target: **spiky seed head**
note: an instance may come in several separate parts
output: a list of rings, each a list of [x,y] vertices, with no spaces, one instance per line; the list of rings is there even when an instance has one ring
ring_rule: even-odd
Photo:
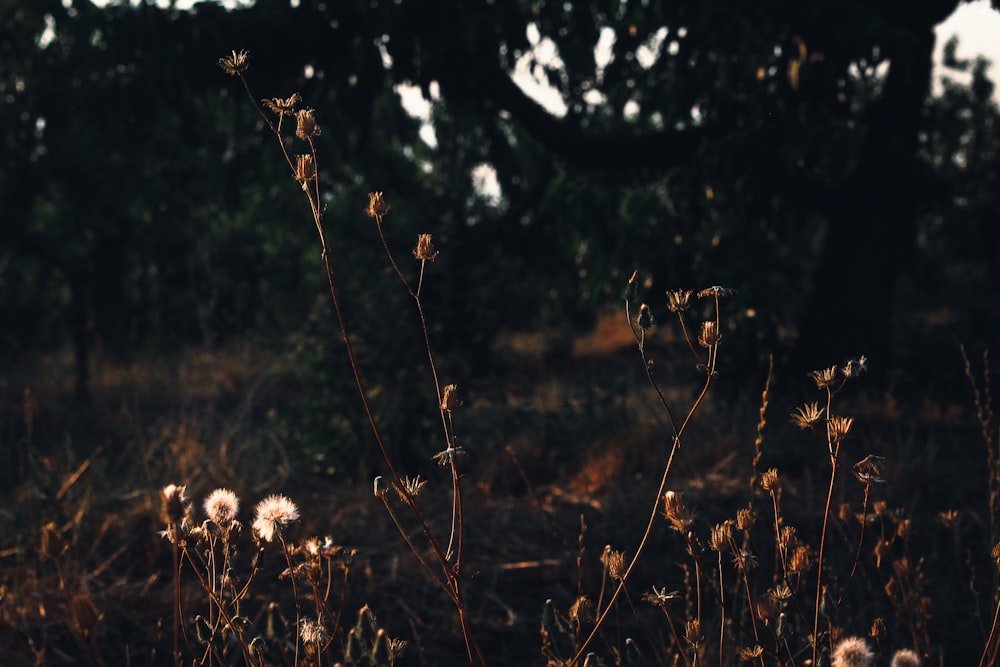
[[[874,662],[875,655],[865,640],[859,637],[852,636],[840,640],[835,647],[832,657],[832,667],[871,667]]]
[[[327,633],[321,621],[308,618],[304,618],[300,620],[299,636],[304,644],[315,646],[324,642],[327,637]]]
[[[276,494],[268,497],[258,503],[255,509],[255,517],[252,528],[255,536],[261,541],[270,542],[279,534],[282,527],[299,518],[299,511],[294,502],[284,496]]]
[[[263,99],[262,102],[270,111],[280,116],[287,116],[295,113],[295,108],[301,101],[301,97],[297,92],[285,99],[277,98]]]
[[[789,572],[800,575],[807,573],[810,568],[812,559],[808,547],[804,545],[797,545],[792,554],[792,556],[789,562]]]
[[[626,566],[624,553],[619,551],[606,552],[606,560],[605,564],[612,579],[619,580],[623,577],[626,570]]]
[[[885,484],[884,473],[884,466],[885,458],[880,456],[870,454],[853,466],[853,471],[856,478],[864,484],[869,485]]]
[[[296,136],[303,139],[311,138],[319,135],[320,131],[312,109],[302,109],[296,112]]]
[[[901,649],[894,654],[891,662],[890,667],[920,667],[921,663],[920,656],[914,651],[910,649]]]
[[[693,294],[693,290],[674,290],[666,292],[668,303],[668,310],[679,313],[688,310],[691,304],[691,298]]]
[[[698,341],[701,346],[705,348],[709,348],[718,345],[721,340],[722,336],[717,322],[713,320],[702,322],[701,331]]]
[[[831,415],[827,423],[828,429],[828,435],[833,443],[841,443],[848,435],[855,420],[850,417]]]
[[[736,294],[737,290],[716,285],[700,290],[697,294],[698,298],[721,297],[728,297]]]
[[[820,408],[818,402],[814,402],[798,408],[795,413],[791,415],[793,423],[801,429],[812,428],[821,420],[826,408]]]
[[[780,548],[784,551],[787,552],[798,544],[797,529],[793,526],[786,526],[781,527],[778,540]]]
[[[248,69],[250,57],[250,53],[245,50],[236,51],[234,49],[231,54],[219,59],[218,63],[225,73],[232,76],[237,76],[243,73]]]
[[[761,481],[761,485],[763,489],[769,492],[777,491],[781,485],[779,474],[777,468],[770,468],[762,474]]]
[[[686,535],[693,524],[694,520],[694,513],[687,507],[682,493],[672,491],[668,491],[663,495],[664,511],[664,515],[676,531]]]
[[[842,373],[845,379],[849,379],[857,377],[867,371],[867,358],[863,355],[855,359],[851,359],[846,362],[841,370]]]
[[[213,491],[205,500],[203,506],[206,516],[224,531],[228,531],[236,520],[239,508],[239,500],[235,493],[228,489],[220,488]]]
[[[869,631],[869,636],[877,641],[886,636],[887,630],[884,620],[880,617],[876,617],[873,621],[872,626]]]
[[[691,619],[685,623],[685,641],[693,648],[698,648],[705,640],[705,639],[701,631],[700,621],[697,619]]]
[[[753,645],[755,646],[740,648],[739,654],[742,660],[749,662],[759,659],[763,654],[763,647],[759,645]]]
[[[413,254],[419,261],[433,261],[438,254],[432,242],[432,236],[429,234],[419,234],[417,244],[413,250]]]
[[[186,494],[186,486],[170,484],[163,488],[161,492],[162,508],[162,516],[166,524],[180,524],[186,517],[188,508]]]
[[[831,387],[835,384],[838,378],[838,367],[835,365],[826,369],[813,371],[808,374],[814,381],[819,389],[823,389]]]
[[[747,532],[751,530],[755,522],[755,516],[753,511],[748,508],[743,508],[737,511],[736,525],[738,529],[744,532]]]
[[[311,154],[296,155],[295,175],[296,180],[304,185],[304,184],[313,180],[316,176],[315,161]]]
[[[712,527],[709,538],[709,546],[713,551],[720,552],[728,548],[732,535],[732,520],[727,520]]]
[[[369,202],[365,213],[370,217],[380,220],[389,212],[390,207],[384,199],[382,192],[373,192],[369,194]]]
[[[457,395],[458,388],[456,384],[448,384],[443,389],[440,410],[450,412],[460,405]]]

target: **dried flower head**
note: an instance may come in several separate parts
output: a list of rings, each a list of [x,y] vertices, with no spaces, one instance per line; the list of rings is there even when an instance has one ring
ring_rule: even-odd
[[[715,285],[704,289],[697,293],[698,298],[719,297],[726,297],[734,295],[738,292],[734,289]]]
[[[797,408],[795,413],[791,415],[793,423],[801,429],[811,428],[822,419],[826,408],[820,408],[818,402],[814,402],[801,407]]]
[[[255,536],[262,541],[271,542],[280,531],[283,526],[299,518],[299,512],[297,507],[291,500],[284,496],[275,494],[268,497],[258,503],[255,509],[255,517],[252,527]]]
[[[388,490],[388,486],[385,481],[383,477],[381,475],[374,477],[373,486],[373,492],[375,496],[380,498],[384,497]]]
[[[419,234],[417,244],[413,250],[413,254],[419,261],[433,261],[438,254],[432,242],[432,238],[430,234]]]
[[[185,486],[171,484],[161,489],[161,518],[167,529],[161,533],[172,543],[177,545],[181,539],[182,534],[188,534],[191,521],[191,506],[187,501]]]
[[[875,656],[865,640],[859,637],[852,636],[840,640],[835,647],[832,657],[832,667],[870,667],[874,662]]]
[[[759,659],[763,654],[763,647],[759,645],[753,645],[755,646],[740,648],[739,653],[742,660],[749,662]]]
[[[302,109],[296,112],[296,136],[302,139],[306,139],[314,137],[321,133],[315,119],[314,112],[312,109]]]
[[[839,443],[845,439],[850,431],[854,422],[854,418],[831,415],[827,423],[828,430],[828,434],[832,442]]]
[[[877,641],[883,637],[885,637],[887,633],[887,628],[884,620],[880,617],[876,617],[873,621],[872,625],[869,631],[869,636]]]
[[[388,213],[390,209],[389,205],[385,201],[382,192],[369,193],[369,202],[365,212],[370,217],[380,220]]]
[[[698,619],[691,619],[685,623],[685,641],[693,648],[698,648],[705,640],[705,639],[701,631],[700,622]]]
[[[307,646],[311,645],[314,647],[324,642],[327,638],[327,632],[321,621],[307,618],[302,618],[299,624],[299,636],[302,642]]]
[[[218,63],[225,73],[232,76],[237,76],[248,70],[250,56],[249,52],[245,50],[235,51],[234,49],[231,54],[219,59]]]
[[[668,491],[663,495],[664,509],[664,515],[676,531],[686,535],[693,524],[694,518],[694,513],[685,505],[683,494],[678,492]]]
[[[790,587],[786,583],[781,583],[773,588],[768,590],[768,595],[774,602],[780,606],[791,600],[793,593]]]
[[[751,530],[755,522],[755,514],[750,508],[742,508],[737,511],[736,525],[739,530],[746,532]]]
[[[921,667],[921,661],[919,655],[914,651],[910,649],[901,649],[894,654],[891,662],[890,667]]]
[[[857,377],[867,371],[867,357],[863,355],[855,359],[849,359],[844,365],[842,369],[842,373],[845,378],[849,379]]]
[[[617,551],[608,551],[606,550],[602,558],[611,578],[617,580],[621,579],[624,575],[626,568],[625,558],[623,552]]]
[[[625,300],[629,302],[635,301],[638,295],[638,270],[634,270],[629,279],[626,288],[624,296]]]
[[[642,599],[662,608],[665,608],[670,601],[681,598],[679,591],[672,591],[668,593],[665,586],[658,590],[654,584],[651,591],[643,594]]]
[[[312,154],[296,155],[295,179],[304,185],[308,182],[313,180],[316,176],[315,162]]]
[[[733,523],[730,519],[712,527],[710,532],[708,544],[713,551],[720,552],[728,548],[732,537],[732,527]]]
[[[709,348],[718,345],[722,338],[718,323],[713,320],[702,322],[701,328],[701,332],[698,339],[699,345],[705,348]]]
[[[783,551],[787,552],[798,545],[797,529],[793,526],[788,526],[786,525],[781,528],[778,539],[779,546]]]
[[[224,531],[228,531],[235,522],[239,507],[239,500],[235,493],[228,489],[220,488],[215,490],[205,499],[203,507],[208,518]]]
[[[442,397],[440,407],[441,410],[450,412],[460,405],[460,402],[457,397],[457,384],[447,384],[442,391]]]
[[[838,378],[838,367],[835,365],[823,370],[816,370],[809,373],[809,377],[813,379],[818,388],[822,389],[832,387],[836,382]]]
[[[295,108],[301,101],[301,97],[298,93],[294,93],[289,97],[284,99],[278,98],[263,99],[262,102],[270,111],[280,116],[291,115],[295,113]]]
[[[798,545],[794,550],[791,558],[789,562],[789,572],[800,575],[807,573],[811,566],[812,560],[808,547],[804,545]]]
[[[640,307],[636,322],[638,326],[641,330],[645,331],[651,328],[654,322],[654,319],[648,305],[644,303],[640,305]]]
[[[586,596],[579,596],[569,610],[568,614],[571,621],[578,623],[590,620],[592,618],[593,604]]]
[[[853,473],[858,480],[867,485],[887,483],[884,477],[884,457],[869,454],[868,456],[854,464],[853,469]]]
[[[735,568],[741,572],[748,572],[756,568],[758,564],[758,559],[752,552],[742,549],[736,549],[733,554],[733,561]]]
[[[404,502],[407,500],[406,495],[408,494],[410,498],[414,498],[420,495],[424,486],[427,484],[426,480],[421,480],[418,474],[415,478],[405,477],[403,479],[403,489],[405,489],[405,494],[398,486],[396,489],[398,495]]]
[[[769,492],[777,491],[780,487],[781,483],[778,471],[776,468],[770,468],[761,475],[761,485],[763,489]]]
[[[668,309],[673,312],[683,312],[689,309],[691,304],[690,302],[693,294],[693,290],[675,290],[671,291],[667,291],[666,294],[668,301]]]
[[[450,465],[460,457],[466,455],[465,450],[461,447],[450,447],[433,455],[433,459],[442,467]]]

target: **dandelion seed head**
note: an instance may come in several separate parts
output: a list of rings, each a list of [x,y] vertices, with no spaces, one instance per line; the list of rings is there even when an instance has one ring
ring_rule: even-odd
[[[921,661],[919,655],[914,651],[910,649],[901,649],[894,654],[891,662],[890,667],[921,667]]]
[[[275,494],[268,497],[258,503],[255,509],[255,517],[252,528],[255,535],[262,541],[271,542],[283,526],[299,518],[299,512],[297,507],[291,500],[284,496]]]
[[[869,667],[873,665],[875,656],[865,640],[856,636],[850,636],[838,642],[832,656],[832,667]]]
[[[228,489],[220,488],[213,491],[205,500],[203,506],[206,516],[222,529],[226,530],[231,527],[237,516],[239,507],[239,500],[235,493]]]

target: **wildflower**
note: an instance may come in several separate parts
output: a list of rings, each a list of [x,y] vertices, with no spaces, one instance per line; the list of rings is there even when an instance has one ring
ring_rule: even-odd
[[[440,410],[450,412],[460,404],[457,398],[457,384],[448,384],[443,389]]]
[[[763,489],[769,492],[775,491],[780,488],[780,479],[778,471],[776,468],[771,468],[764,472],[761,478],[761,485]]]
[[[610,576],[616,580],[621,579],[624,575],[626,568],[624,553],[619,551],[611,551],[605,550],[602,560],[607,568]]]
[[[208,518],[224,531],[228,531],[235,522],[239,507],[238,497],[233,491],[223,488],[215,489],[205,500],[203,507]]]
[[[795,413],[792,414],[792,422],[801,429],[811,428],[822,419],[825,408],[820,408],[817,402],[816,402],[797,408]]]
[[[311,181],[316,177],[315,162],[311,154],[305,154],[296,156],[295,179],[304,185],[306,182]]]
[[[407,495],[411,498],[419,496],[423,488],[427,484],[426,480],[421,480],[418,474],[416,478],[404,477],[402,488],[405,492],[398,487],[396,489],[401,500],[406,501]]]
[[[248,51],[242,50],[238,52],[233,50],[231,54],[219,59],[218,63],[225,73],[232,76],[237,76],[248,70],[250,55]]]
[[[388,213],[390,209],[389,205],[385,202],[382,192],[369,193],[369,202],[365,212],[370,217],[375,218],[380,221]]]
[[[271,542],[283,526],[299,518],[299,512],[297,506],[289,499],[281,495],[272,495],[259,502],[255,509],[255,518],[252,526],[254,534],[262,541]]]
[[[830,416],[828,423],[828,433],[831,440],[835,443],[840,443],[846,438],[853,424],[854,419],[849,417],[835,416]]]
[[[752,527],[755,521],[755,516],[752,510],[748,508],[742,508],[737,511],[736,525],[738,529],[745,532],[751,530]]]
[[[838,376],[838,367],[835,365],[823,370],[816,370],[809,373],[809,377],[811,377],[820,389],[831,387],[836,381]]]
[[[637,318],[637,325],[644,331],[645,331],[652,327],[654,320],[650,310],[647,304],[641,304]]]
[[[669,521],[674,529],[682,534],[686,534],[693,524],[694,518],[693,512],[686,506],[682,493],[672,491],[668,491],[663,495],[664,509],[664,515]]]
[[[265,106],[271,111],[278,115],[291,115],[295,112],[295,108],[301,101],[301,97],[297,92],[285,99],[276,98],[266,99],[261,100]]]
[[[722,337],[717,322],[713,320],[711,321],[706,321],[702,323],[701,332],[698,341],[702,347],[709,348],[718,345]]]
[[[853,470],[854,474],[858,480],[867,485],[874,484],[883,484],[887,482],[883,477],[883,464],[886,458],[869,454],[862,460],[853,465]]]
[[[685,627],[685,641],[693,648],[698,648],[704,641],[704,637],[701,632],[700,621],[697,619],[693,619],[686,622]]]
[[[870,667],[874,662],[875,656],[865,640],[859,637],[853,636],[844,639],[838,642],[834,650],[832,657],[832,667]]]
[[[709,546],[713,551],[720,552],[729,546],[732,535],[732,521],[728,520],[712,527],[709,538]]]
[[[690,309],[690,300],[693,294],[693,290],[675,290],[666,292],[668,303],[668,309],[674,312],[682,312]]]
[[[463,448],[459,447],[449,447],[447,449],[437,453],[432,457],[439,465],[446,466],[450,464],[457,458],[466,454]]]
[[[675,599],[679,599],[680,595],[679,591],[672,591],[669,593],[666,592],[666,586],[657,591],[655,584],[652,588],[652,592],[647,592],[643,594],[642,599],[662,608],[664,608],[671,601]]]
[[[302,109],[296,112],[296,136],[303,139],[307,139],[319,135],[320,131],[315,119],[313,109]]]
[[[305,618],[300,621],[300,628],[299,635],[302,642],[308,646],[311,645],[315,646],[324,642],[327,637],[327,632],[319,620]]]
[[[430,234],[419,234],[417,245],[413,250],[413,254],[419,261],[433,261],[438,254],[432,242],[432,238]]]
[[[919,655],[914,651],[910,649],[901,649],[894,654],[891,662],[890,667],[921,667],[921,661]]]

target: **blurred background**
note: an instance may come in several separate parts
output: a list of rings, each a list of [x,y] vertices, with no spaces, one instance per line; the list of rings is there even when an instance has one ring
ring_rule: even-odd
[[[875,426],[862,446],[925,470],[897,477],[896,499],[926,515],[983,501],[986,487],[969,483],[968,458],[948,458],[979,434],[959,346],[977,363],[1000,334],[1000,117],[990,63],[964,41],[1000,44],[1000,0],[982,1],[592,0],[272,0],[182,3],[0,0],[0,488],[12,502],[0,506],[0,557],[46,581],[29,567],[41,525],[53,520],[74,547],[89,581],[110,580],[124,544],[142,573],[163,566],[167,553],[155,539],[156,488],[175,481],[205,491],[222,484],[260,495],[290,487],[330,511],[323,519],[380,549],[371,518],[334,503],[342,480],[368,487],[378,467],[340,343],[309,208],[245,90],[216,63],[235,49],[251,52],[248,80],[255,100],[299,95],[315,112],[326,227],[347,314],[388,440],[406,470],[431,470],[438,421],[418,323],[364,211],[369,191],[385,192],[387,241],[411,276],[417,234],[430,233],[441,255],[428,268],[424,298],[445,382],[457,382],[474,417],[459,428],[479,450],[469,484],[488,499],[558,480],[586,496],[658,468],[662,430],[620,310],[625,283],[635,269],[658,326],[657,359],[683,358],[685,375],[667,394],[686,399],[692,365],[666,308],[665,290],[721,285],[739,292],[724,305],[719,391],[736,394],[695,437],[715,447],[686,450],[691,472],[729,464],[729,453],[752,442],[770,357],[776,386],[860,354],[869,357],[871,401],[856,413]],[[32,602],[45,588],[15,599],[25,627],[56,627]],[[817,455],[774,438],[782,465],[806,470]],[[944,497],[925,493],[943,466],[955,481]],[[502,548],[529,552],[539,540],[525,533]],[[605,529],[636,533],[594,504]],[[779,423],[807,393],[777,403]],[[937,614],[965,620],[963,600]],[[575,544],[577,513],[571,512],[566,544]],[[132,601],[138,584],[129,579],[121,598]],[[536,625],[523,630],[535,657]],[[956,665],[980,655],[965,645]]]
[[[113,3],[61,0],[4,1],[0,8],[3,155],[0,164],[0,322],[5,368],[73,350],[76,394],[83,400],[94,364],[198,345],[281,339],[308,326],[324,288],[314,239],[300,198],[243,91],[214,64],[233,48],[251,51],[254,95],[271,98],[300,92],[320,122],[327,218],[344,276],[361,298],[378,291],[377,245],[358,242],[367,191],[383,190],[393,207],[390,232],[407,245],[419,232],[432,233],[442,251],[434,314],[455,355],[484,357],[499,334],[550,328],[569,338],[586,331],[602,308],[618,302],[624,281],[635,267],[651,280],[648,300],[662,311],[663,289],[719,284],[739,290],[734,363],[756,367],[768,354],[805,369],[865,353],[882,373],[928,366],[928,355],[952,355],[959,341],[984,345],[996,338],[1000,245],[996,224],[997,113],[988,60],[959,56],[958,41],[935,41],[935,30],[961,3],[767,3],[527,2],[399,2]],[[391,319],[396,305],[380,295],[374,310]]]

